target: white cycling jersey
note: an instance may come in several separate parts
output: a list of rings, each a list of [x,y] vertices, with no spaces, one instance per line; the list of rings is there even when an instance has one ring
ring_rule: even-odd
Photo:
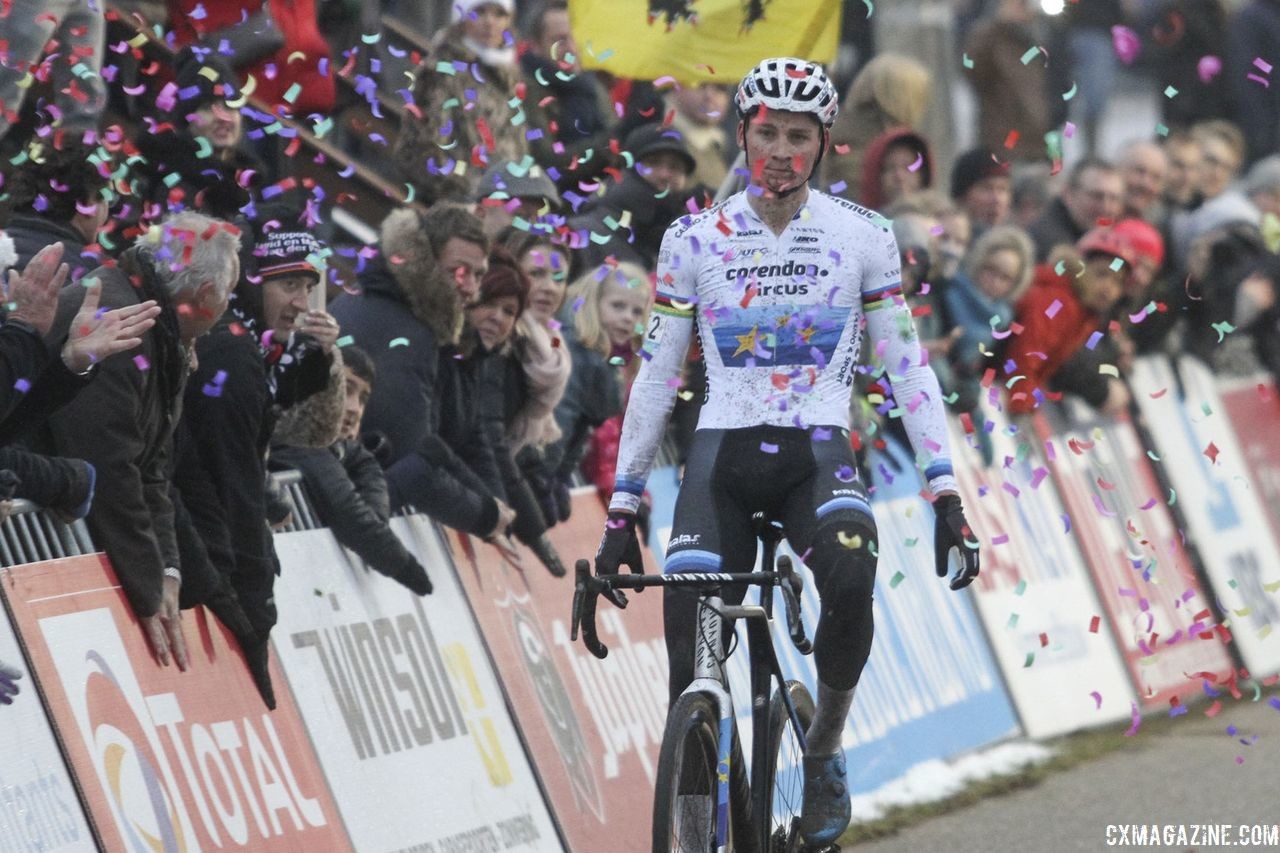
[[[728,429],[760,425],[849,428],[851,391],[858,363],[863,318],[897,408],[932,490],[956,489],[949,454],[943,404],[936,376],[928,365],[902,292],[898,248],[887,219],[849,202],[810,189],[808,198],[781,235],[775,235],[752,209],[743,191],[695,216],[682,218],[667,229],[659,255],[656,305],[648,320],[641,356],[645,359],[633,384],[624,422],[610,509],[635,511],[672,407],[695,321],[706,366],[708,390],[697,428]]]

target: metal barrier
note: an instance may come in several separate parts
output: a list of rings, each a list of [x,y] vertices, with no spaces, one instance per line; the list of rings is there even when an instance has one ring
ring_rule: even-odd
[[[288,524],[278,528],[278,532],[293,532],[318,529],[325,527],[325,523],[320,519],[309,499],[301,472],[293,470],[272,472],[271,477],[274,484],[283,490],[287,496],[291,507],[291,518]]]
[[[29,563],[94,553],[98,550],[93,544],[84,521],[79,519],[69,526],[36,505],[24,500],[15,500],[13,509],[0,527],[0,566],[8,567]]]

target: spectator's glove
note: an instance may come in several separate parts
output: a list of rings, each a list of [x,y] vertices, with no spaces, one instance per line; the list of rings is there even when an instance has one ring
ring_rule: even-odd
[[[571,499],[569,482],[567,478],[554,477],[550,485],[550,490],[555,506],[555,521],[560,523],[565,522],[569,519],[571,512]]]
[[[643,574],[643,565],[640,544],[636,534],[636,516],[630,513],[616,512],[609,512],[604,533],[595,560],[596,576],[617,575],[621,565],[627,565],[634,574]],[[616,607],[625,608],[627,604],[627,598],[621,590],[611,590],[605,595]]]
[[[933,507],[935,514],[935,567],[938,577],[947,577],[950,561],[957,567],[951,576],[949,587],[953,590],[959,590],[970,584],[979,573],[979,553],[977,539],[965,518],[960,497],[953,494],[936,497]]]
[[[13,703],[13,699],[21,690],[15,682],[22,677],[21,671],[15,667],[6,664],[0,660],[0,702],[7,705]]]
[[[410,555],[410,559],[391,577],[419,596],[424,596],[432,593],[433,587],[425,569],[417,559]]]

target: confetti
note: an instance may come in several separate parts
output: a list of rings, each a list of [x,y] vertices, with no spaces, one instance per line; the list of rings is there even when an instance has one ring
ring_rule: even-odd
[[[1096,710],[1100,709],[1102,705],[1103,698],[1100,692],[1096,691],[1091,691],[1090,696],[1095,700],[1096,706]]]
[[[890,582],[890,589],[896,588],[905,578],[905,575],[900,571],[896,571]]]

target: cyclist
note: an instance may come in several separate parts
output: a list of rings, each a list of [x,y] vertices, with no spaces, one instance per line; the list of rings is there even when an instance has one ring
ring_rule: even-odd
[[[808,733],[801,832],[809,845],[836,841],[851,817],[840,736],[872,642],[872,597],[877,557],[875,520],[852,454],[848,429],[850,395],[858,360],[863,320],[933,495],[936,570],[946,577],[949,555],[959,555],[949,586],[960,590],[979,573],[978,546],[965,521],[950,462],[942,401],[936,377],[926,363],[901,291],[898,250],[887,221],[855,204],[809,189],[808,183],[829,143],[829,131],[837,111],[837,92],[819,65],[790,57],[764,60],[744,77],[737,90],[738,144],[746,151],[750,187],[668,229],[660,249],[656,305],[646,325],[641,366],[626,411],[608,520],[594,565],[598,574],[615,574],[621,564],[642,572],[634,515],[671,410],[680,369],[696,326],[705,359],[708,386],[678,497],[664,571],[741,571],[756,559],[751,516],[758,511],[782,520],[790,545],[810,568],[823,605],[815,640],[818,691],[816,716]],[[664,603],[672,703],[692,680],[696,595],[668,590]]]

